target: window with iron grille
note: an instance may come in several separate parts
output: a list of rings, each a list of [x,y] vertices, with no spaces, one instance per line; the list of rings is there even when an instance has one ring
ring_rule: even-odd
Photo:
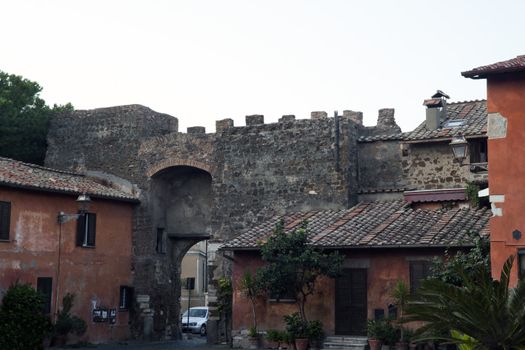
[[[77,238],[76,245],[83,247],[95,247],[96,231],[96,214],[90,213],[86,213],[78,216],[77,225]]]
[[[11,203],[9,202],[0,201],[0,240],[9,240],[10,221],[11,211]]]
[[[50,314],[51,312],[52,289],[52,278],[50,277],[38,277],[37,280],[37,291],[42,295],[43,301],[42,309],[44,314]]]
[[[409,261],[410,277],[410,291],[413,295],[421,285],[421,282],[429,276],[431,272],[430,270],[431,266],[431,261],[420,260],[422,261]]]

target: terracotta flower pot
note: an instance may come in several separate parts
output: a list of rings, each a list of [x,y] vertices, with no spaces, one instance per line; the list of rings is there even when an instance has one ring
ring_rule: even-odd
[[[397,342],[395,345],[395,349],[398,350],[407,350],[408,348],[408,343],[406,342]]]
[[[296,350],[307,350],[308,348],[308,338],[299,338],[295,339]]]
[[[383,344],[382,340],[374,339],[368,339],[369,347],[370,345],[370,350],[381,350]]]

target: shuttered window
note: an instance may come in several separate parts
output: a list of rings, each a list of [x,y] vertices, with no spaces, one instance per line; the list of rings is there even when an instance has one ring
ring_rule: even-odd
[[[11,213],[11,203],[9,202],[0,201],[0,240],[9,240],[10,219]]]
[[[76,242],[77,246],[86,247],[95,247],[96,229],[96,214],[90,213],[85,213],[84,215],[80,215],[77,221],[77,238]]]
[[[410,261],[409,266],[410,264],[410,290],[413,295],[420,286],[422,281],[427,278],[430,274],[431,261]]]
[[[52,289],[52,278],[50,277],[38,277],[37,280],[37,290],[41,295],[43,299],[43,303],[42,308],[44,314],[50,314],[51,312]]]

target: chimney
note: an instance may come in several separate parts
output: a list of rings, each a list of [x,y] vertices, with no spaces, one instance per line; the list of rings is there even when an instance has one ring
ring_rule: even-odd
[[[426,128],[431,131],[440,128],[442,120],[446,118],[447,109],[446,106],[446,100],[450,97],[440,90],[436,90],[438,91],[428,99],[424,100],[423,106],[424,105],[427,107],[426,114]]]

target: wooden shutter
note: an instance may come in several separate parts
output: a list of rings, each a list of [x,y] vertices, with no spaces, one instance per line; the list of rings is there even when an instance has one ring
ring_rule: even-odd
[[[79,246],[83,246],[86,232],[86,217],[83,215],[79,215],[79,216],[77,220],[77,228],[76,245]]]
[[[44,314],[50,314],[51,312],[52,287],[52,278],[50,277],[38,277],[37,280],[37,291],[42,295],[43,299],[43,305],[42,307]]]
[[[413,295],[416,291],[421,285],[421,281],[427,278],[430,274],[430,261],[410,261],[410,290]]]
[[[9,202],[0,202],[0,240],[8,240],[9,238],[10,221],[11,211],[11,203]]]
[[[87,219],[87,245],[90,246],[94,247],[95,246],[96,232],[96,214],[88,213],[87,215],[86,213]]]

